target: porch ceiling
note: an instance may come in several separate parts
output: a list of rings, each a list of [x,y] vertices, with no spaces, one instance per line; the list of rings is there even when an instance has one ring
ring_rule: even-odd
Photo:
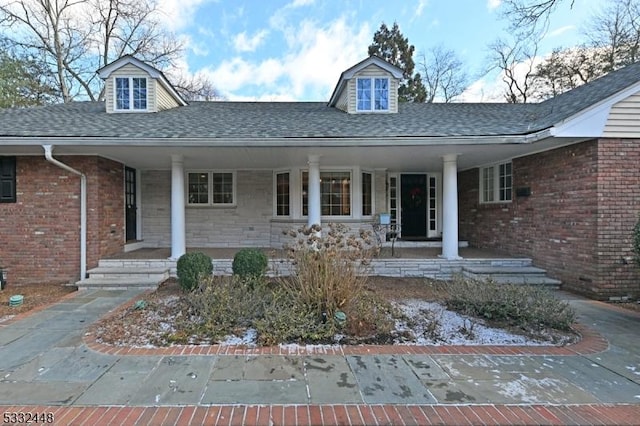
[[[54,155],[97,155],[112,159],[141,170],[171,169],[171,154],[183,154],[187,169],[271,169],[306,166],[308,155],[316,154],[321,156],[320,162],[323,167],[359,165],[366,168],[384,168],[390,171],[438,171],[442,169],[442,155],[458,153],[458,169],[467,169],[562,146],[581,141],[576,139],[547,138],[531,143],[507,143],[497,140],[493,143],[485,141],[481,143],[442,140],[439,144],[398,143],[391,141],[385,145],[379,143],[368,145],[360,140],[356,146],[327,146],[326,142],[314,146],[305,145],[264,147],[256,146],[174,146],[156,146],[151,144],[143,146],[132,146],[104,144],[75,144],[41,141],[54,144]],[[43,148],[36,143],[27,145],[0,145],[0,155],[43,155]]]

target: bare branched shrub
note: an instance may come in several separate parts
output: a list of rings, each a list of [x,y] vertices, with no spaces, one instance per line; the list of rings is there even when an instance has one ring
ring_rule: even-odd
[[[451,282],[447,283],[446,288],[449,295],[446,301],[447,307],[467,315],[521,328],[527,331],[534,332],[549,328],[560,330],[569,330],[575,319],[575,313],[566,301],[559,300],[546,288],[539,286],[530,286],[514,284],[499,284],[491,280],[477,280],[456,276]]]
[[[349,232],[349,228],[343,224],[330,224],[323,230],[317,225],[290,231],[288,235],[295,241],[286,247],[294,268],[294,273],[290,276],[282,279],[282,286],[292,298],[313,311],[319,316],[325,315],[331,319],[336,311],[344,309],[353,300],[359,298],[367,281],[367,266],[376,249],[375,241],[371,232],[363,230],[356,234]]]

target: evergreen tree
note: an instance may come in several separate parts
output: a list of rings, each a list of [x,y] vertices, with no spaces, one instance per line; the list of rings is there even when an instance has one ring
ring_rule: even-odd
[[[375,55],[400,68],[403,70],[403,78],[399,86],[398,94],[400,102],[412,102],[421,103],[426,101],[426,90],[419,73],[413,74],[415,64],[413,58],[415,47],[409,44],[408,38],[404,37],[399,28],[398,24],[394,22],[393,26],[390,30],[383,22],[380,28],[374,35],[373,43],[368,47],[368,55]]]
[[[14,55],[7,42],[0,41],[0,108],[25,107],[55,102],[59,100],[55,82],[51,81],[48,69],[36,60]]]

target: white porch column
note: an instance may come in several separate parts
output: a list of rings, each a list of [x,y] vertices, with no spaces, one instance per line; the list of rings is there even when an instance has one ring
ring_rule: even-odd
[[[172,155],[171,182],[171,258],[176,260],[186,252],[186,237],[185,214],[185,187],[184,174],[183,155]]]
[[[321,207],[320,184],[320,170],[319,165],[320,155],[309,155],[308,158],[308,226],[311,226],[315,224],[321,225]]]
[[[443,230],[442,257],[451,260],[459,259],[458,248],[458,199],[457,176],[457,154],[448,154],[443,157]]]

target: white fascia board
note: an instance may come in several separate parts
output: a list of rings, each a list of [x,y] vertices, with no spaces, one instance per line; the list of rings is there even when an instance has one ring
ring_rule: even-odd
[[[595,138],[600,137],[603,133],[612,105],[604,105],[584,112],[568,120],[563,123],[552,128],[552,135],[556,137],[591,137]]]
[[[71,138],[67,137],[26,137],[18,138],[14,137],[4,138],[0,137],[0,144],[21,146],[40,145],[47,143],[62,146],[128,146],[185,147],[327,147],[365,147],[388,146],[434,146],[457,145],[476,145],[529,144],[550,136],[548,130],[531,135],[515,136],[479,136],[457,137],[413,137],[381,138],[373,139],[369,137],[321,138],[217,138],[143,138],[129,139],[94,137]]]
[[[551,132],[552,136],[561,137],[582,137],[597,138],[602,137],[611,109],[615,104],[631,96],[640,91],[640,81],[631,86],[589,107],[558,123],[552,127]]]
[[[351,79],[355,74],[368,66],[372,64],[377,66],[393,75],[394,78],[402,79],[403,75],[403,71],[399,68],[391,64],[376,56],[371,56],[352,67],[344,72],[343,78],[347,79]]]
[[[131,56],[125,56],[118,59],[104,67],[98,70],[97,74],[103,79],[109,78],[110,74],[123,67],[130,64],[135,66],[147,72],[150,76],[154,78],[158,78],[162,75],[160,71],[153,67]]]

